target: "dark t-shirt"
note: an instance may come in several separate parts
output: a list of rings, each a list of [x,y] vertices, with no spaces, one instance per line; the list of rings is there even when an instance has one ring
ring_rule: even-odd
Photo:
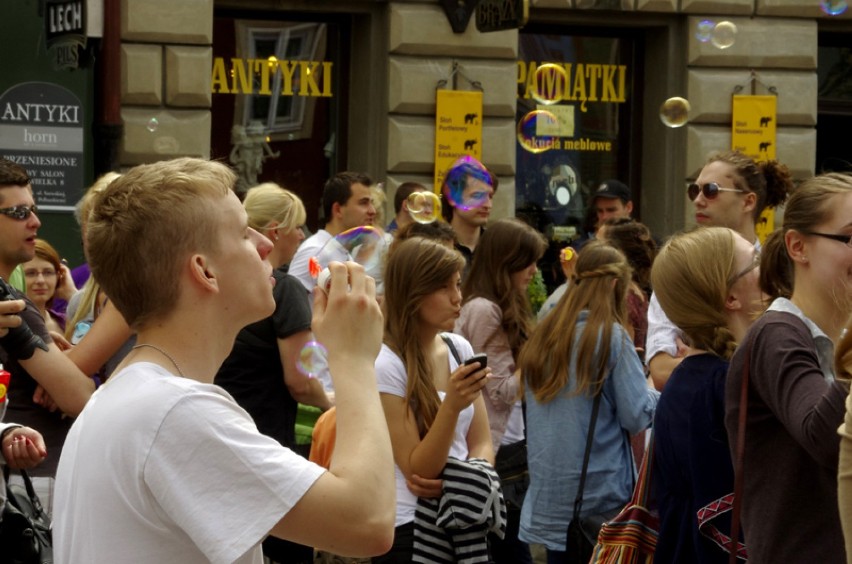
[[[290,394],[285,384],[278,344],[278,340],[310,329],[312,315],[308,296],[302,284],[282,267],[273,273],[276,283],[273,292],[276,308],[272,316],[243,328],[237,336],[234,347],[217,374],[214,382],[226,389],[253,418],[260,432],[277,440],[284,446],[291,447],[296,443],[294,430],[297,403]]]
[[[813,338],[804,322],[791,313],[770,311],[756,321],[732,358],[725,391],[725,422],[732,453],[736,448],[741,386],[746,356],[750,350],[748,412],[745,429],[743,524],[750,561],[758,563],[793,562],[846,563],[845,550],[838,509],[837,482],[839,455],[839,436],[836,429],[844,420],[847,389],[837,381],[827,382],[821,370]]]
[[[31,427],[41,433],[44,439],[48,454],[44,462],[28,471],[31,476],[54,476],[66,435],[73,422],[73,418],[62,415],[61,411],[51,412],[33,402],[33,396],[38,384],[18,362],[9,356],[5,350],[0,347],[0,359],[5,369],[11,373],[8,395],[8,404],[5,421]],[[20,315],[33,332],[50,345],[52,340],[44,324],[44,320],[36,307],[25,295],[15,289],[15,299],[24,299],[27,307]]]
[[[733,471],[724,420],[724,393],[728,361],[709,353],[686,357],[673,372],[662,393],[657,407],[654,428],[655,451],[652,484],[659,508],[660,518],[659,537],[655,554],[655,562],[668,563],[681,562],[726,564],[729,555],[718,545],[700,532],[697,514],[699,509],[733,492]],[[730,512],[707,522],[730,537]]]

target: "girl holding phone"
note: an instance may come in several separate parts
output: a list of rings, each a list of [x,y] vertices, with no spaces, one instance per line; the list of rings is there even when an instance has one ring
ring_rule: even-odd
[[[461,308],[460,276],[465,263],[460,253],[434,241],[416,237],[401,242],[388,257],[384,279],[385,287],[384,303],[385,321],[384,343],[376,362],[376,373],[381,400],[389,427],[394,456],[397,499],[395,539],[391,551],[372,560],[378,564],[411,562],[414,549],[414,521],[419,497],[441,497],[441,475],[449,457],[461,460],[480,458],[493,464],[494,458],[484,401],[481,392],[491,369],[481,369],[479,364],[462,365],[463,361],[474,354],[471,346],[464,338],[447,332],[452,330]]]

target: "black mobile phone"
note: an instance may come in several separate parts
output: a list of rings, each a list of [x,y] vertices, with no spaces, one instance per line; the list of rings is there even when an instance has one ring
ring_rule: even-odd
[[[486,369],[487,363],[487,355],[483,353],[475,354],[464,361],[465,366],[473,364],[478,364],[479,366],[478,370]]]

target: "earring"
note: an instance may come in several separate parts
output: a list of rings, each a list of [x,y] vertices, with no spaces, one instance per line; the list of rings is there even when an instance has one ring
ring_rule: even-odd
[[[273,230],[275,231],[272,231],[272,237],[273,241],[278,241],[279,237],[278,236],[277,230]]]
[[[802,257],[802,263],[808,263],[808,258],[806,257]]]

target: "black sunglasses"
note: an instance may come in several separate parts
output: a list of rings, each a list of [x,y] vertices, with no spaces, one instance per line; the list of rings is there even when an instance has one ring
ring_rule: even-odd
[[[704,196],[708,200],[716,198],[720,192],[737,192],[742,193],[746,191],[736,188],[726,188],[720,187],[716,182],[710,182],[699,186],[697,183],[692,183],[687,186],[687,193],[691,202],[698,197],[700,191]]]
[[[4,215],[13,219],[22,221],[28,219],[31,214],[37,214],[38,210],[37,205],[31,205],[33,206],[21,205],[4,208],[0,208],[0,214]]]

